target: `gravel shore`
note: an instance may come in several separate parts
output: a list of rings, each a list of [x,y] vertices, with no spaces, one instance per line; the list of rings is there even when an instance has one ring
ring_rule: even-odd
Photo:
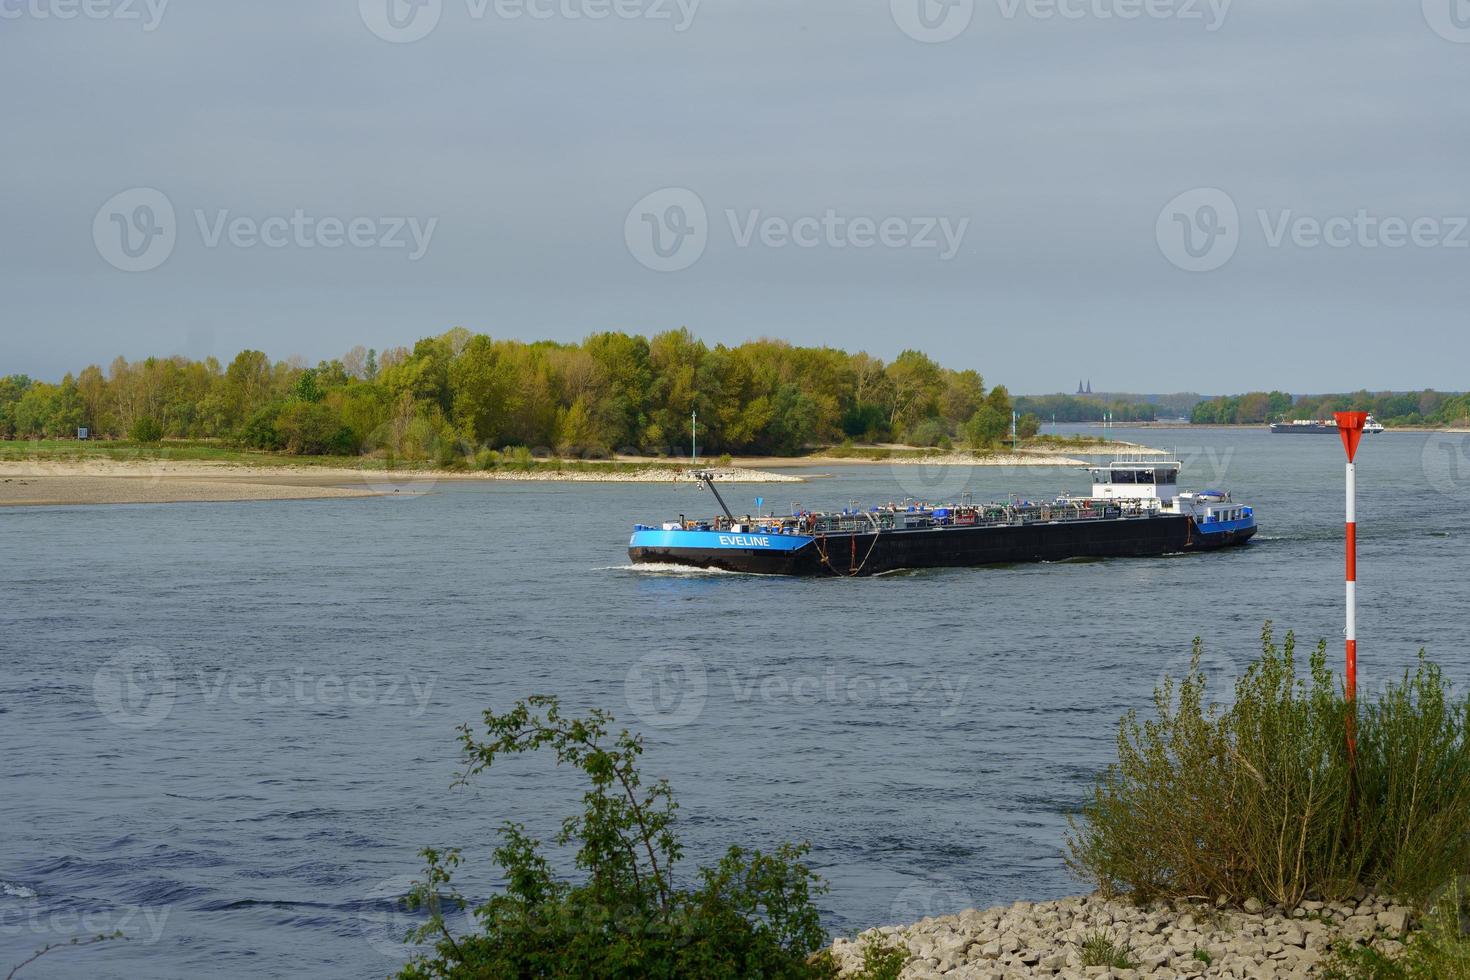
[[[1412,910],[1369,896],[1356,903],[1303,902],[1297,909],[1263,908],[1252,900],[1244,909],[1191,902],[1159,903],[1143,907],[1094,895],[1012,905],[924,919],[912,925],[877,928],[834,943],[833,954],[846,977],[859,970],[866,941],[906,945],[911,956],[901,975],[904,980],[926,980],[943,977],[965,980],[1007,980],[1014,977],[1117,978],[1241,977],[1264,978],[1312,976],[1333,942],[1377,940],[1384,953],[1395,954],[1413,918]],[[1084,947],[1101,937],[1120,955],[1114,965],[1091,965]]]
[[[629,473],[560,471],[467,473],[432,471],[396,471],[319,467],[274,467],[188,461],[134,461],[92,460],[71,462],[15,461],[0,463],[0,506],[88,505],[93,504],[203,502],[336,498],[427,492],[440,482],[471,480],[646,483],[691,481],[687,467],[653,467]],[[714,469],[721,483],[777,483],[802,482],[802,477],[736,467]]]

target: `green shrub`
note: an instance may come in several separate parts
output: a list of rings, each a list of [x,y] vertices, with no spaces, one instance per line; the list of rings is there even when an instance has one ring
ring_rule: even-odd
[[[325,404],[306,401],[293,401],[282,407],[274,420],[275,442],[288,453],[295,455],[351,455],[357,451],[357,441],[352,431],[342,424],[337,414]]]
[[[645,786],[636,768],[643,742],[626,731],[609,739],[610,716],[597,710],[583,720],[563,716],[554,697],[533,697],[504,714],[484,712],[485,739],[465,725],[460,736],[466,764],[459,785],[508,757],[549,747],[559,763],[578,768],[589,780],[582,814],[564,820],[555,843],[576,846],[575,865],[585,878],[577,884],[556,878],[539,845],[518,824],[504,824],[494,857],[506,881],[506,889],[473,910],[480,932],[454,935],[440,913],[444,903],[465,904],[451,889],[452,870],[462,862],[458,850],[425,849],[426,873],[407,899],[411,908],[427,910],[430,919],[414,936],[433,943],[433,951],[414,958],[400,974],[401,978],[597,977],[808,978],[834,975],[831,955],[816,953],[826,939],[811,899],[826,889],[802,860],[807,847],[783,845],[770,855],[733,846],[715,866],[700,869],[694,882],[679,887],[674,873],[684,850],[674,831],[675,802],[665,780]]]
[[[1123,718],[1118,735],[1118,761],[1101,778],[1068,837],[1070,867],[1107,893],[1126,892],[1145,900],[1157,897],[1221,896],[1238,902],[1250,897],[1294,907],[1307,894],[1343,899],[1362,887],[1411,900],[1427,896],[1470,866],[1470,700],[1451,703],[1439,669],[1425,661],[1360,714],[1355,792],[1351,790],[1345,737],[1348,704],[1326,664],[1325,643],[1313,652],[1305,679],[1297,677],[1294,634],[1278,649],[1268,622],[1262,634],[1262,655],[1236,684],[1233,704],[1207,706],[1198,639],[1189,672],[1177,685],[1168,678],[1155,694],[1156,719],[1140,723],[1134,711]]]
[[[869,935],[865,940],[863,948],[863,961],[857,980],[897,980],[911,956],[907,946],[900,942],[888,943],[876,935]]]
[[[1116,942],[1104,931],[1099,930],[1090,933],[1084,938],[1080,948],[1082,966],[1087,967],[1107,967],[1117,969],[1137,969],[1138,963],[1132,959],[1132,948],[1125,942]]]
[[[143,415],[134,421],[129,430],[129,438],[138,443],[150,444],[160,442],[163,436],[162,426],[157,420]]]
[[[284,441],[277,429],[276,422],[283,406],[279,404],[270,404],[252,413],[236,434],[236,442],[244,448],[272,451],[283,449]]]
[[[523,471],[535,469],[536,460],[530,449],[524,446],[508,446],[502,450],[500,463],[504,468],[515,471]]]
[[[927,448],[933,448],[939,446],[942,439],[946,438],[948,434],[945,422],[937,418],[929,418],[918,423],[905,433],[904,440],[908,445]]]

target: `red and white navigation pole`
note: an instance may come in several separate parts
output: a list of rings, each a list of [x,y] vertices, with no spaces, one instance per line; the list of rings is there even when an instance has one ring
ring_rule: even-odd
[[[1356,560],[1357,554],[1356,477],[1355,457],[1368,415],[1366,412],[1336,412],[1335,416],[1340,436],[1347,454],[1346,475],[1346,617],[1345,690],[1349,707],[1347,734],[1350,760],[1355,756],[1356,674],[1357,635],[1356,630]]]

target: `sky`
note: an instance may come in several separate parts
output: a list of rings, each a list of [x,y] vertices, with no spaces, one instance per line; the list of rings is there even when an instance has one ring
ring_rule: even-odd
[[[359,344],[383,350],[458,326],[500,337],[572,341],[609,328],[650,334],[684,325],[712,345],[770,336],[891,356],[911,347],[1021,392],[1072,391],[1082,378],[1102,392],[1470,388],[1470,227],[1470,0],[310,0],[0,0],[0,371],[48,379],[120,356],[230,357],[244,347],[315,363]]]

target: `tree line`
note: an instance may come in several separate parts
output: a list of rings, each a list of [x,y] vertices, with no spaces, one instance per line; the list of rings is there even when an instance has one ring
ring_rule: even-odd
[[[380,353],[360,347],[311,367],[299,360],[274,361],[258,350],[243,350],[225,365],[214,358],[157,357],[90,366],[53,384],[16,375],[0,378],[0,439],[70,438],[83,426],[98,438],[221,440],[246,448],[314,455],[386,452],[425,457],[450,455],[460,447],[539,447],[565,454],[629,453],[682,454],[689,447],[691,414],[697,412],[700,453],[791,453],[848,439],[939,446],[958,439],[979,447],[996,443],[1010,432],[1012,401],[1003,385],[987,389],[978,371],[945,368],[923,353],[907,349],[889,363],[868,354],[761,339],[734,346],[708,346],[684,328],[646,337],[605,331],[571,344],[497,339],[460,328]]]
[[[1446,425],[1466,422],[1470,417],[1470,394],[1439,392],[1428,389],[1421,392],[1371,392],[1364,390],[1352,393],[1295,396],[1279,391],[1257,392],[1206,399],[1194,407],[1191,421],[1202,424],[1251,424],[1299,419],[1328,419],[1337,411],[1366,411],[1387,425]]]

